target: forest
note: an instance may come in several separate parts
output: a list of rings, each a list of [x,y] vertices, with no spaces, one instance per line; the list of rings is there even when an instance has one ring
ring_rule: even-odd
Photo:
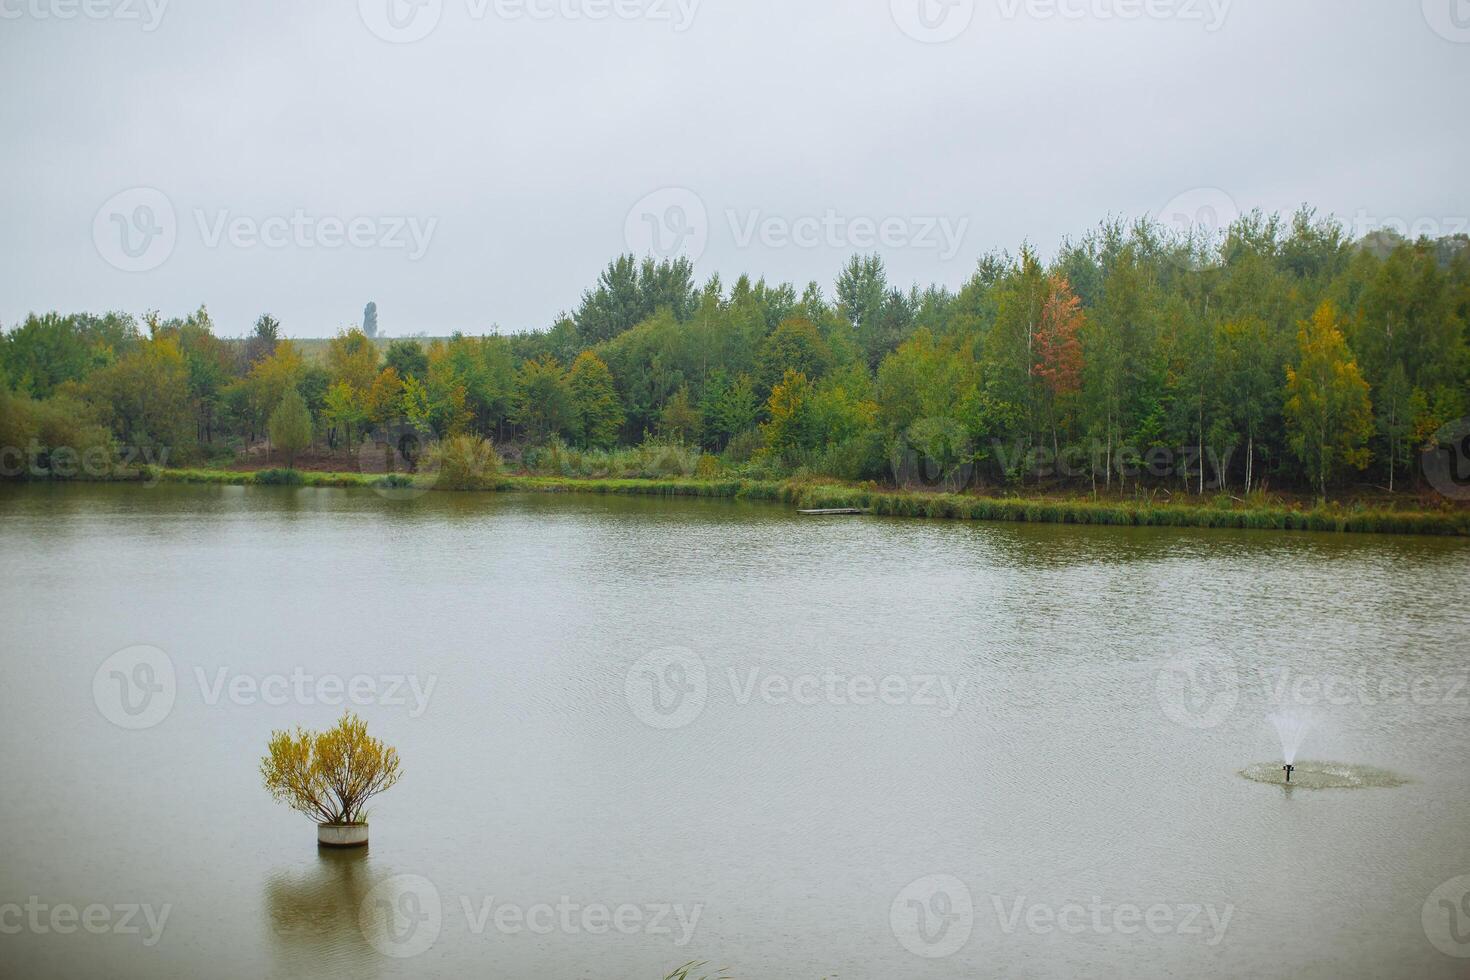
[[[79,458],[216,466],[310,458],[346,460],[408,428],[429,440],[486,439],[505,464],[530,472],[611,477],[733,474],[765,479],[798,476],[951,488],[1053,488],[1104,493],[1155,487],[1192,494],[1286,490],[1320,497],[1423,489],[1416,460],[1442,427],[1470,413],[1470,256],[1465,237],[1410,242],[1384,232],[1352,242],[1339,222],[1304,208],[1288,218],[1252,211],[1214,239],[1175,235],[1147,220],[1106,222],[1043,259],[1032,245],[983,256],[960,289],[896,285],[878,256],[854,256],[830,286],[696,278],[689,262],[622,256],[612,261],[574,307],[545,330],[385,341],[349,325],[326,344],[291,341],[286,326],[264,314],[240,337],[223,337],[204,306],[182,318],[120,313],[36,313],[4,331],[0,347],[0,472],[15,478],[71,476]]]

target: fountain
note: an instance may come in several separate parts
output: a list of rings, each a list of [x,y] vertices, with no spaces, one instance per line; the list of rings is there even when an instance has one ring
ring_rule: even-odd
[[[1306,734],[1313,727],[1314,717],[1303,708],[1284,708],[1268,716],[1280,739],[1284,765],[1277,767],[1275,763],[1259,763],[1242,770],[1239,774],[1250,780],[1285,786],[1289,789],[1299,786],[1305,789],[1347,789],[1373,787],[1385,788],[1403,785],[1407,781],[1397,774],[1373,767],[1330,762],[1298,761],[1298,754]],[[1285,773],[1284,781],[1278,773]]]
[[[1270,720],[1276,729],[1280,738],[1288,783],[1295,768],[1296,758],[1302,742],[1311,725],[1311,719],[1301,710],[1285,709],[1270,716]]]

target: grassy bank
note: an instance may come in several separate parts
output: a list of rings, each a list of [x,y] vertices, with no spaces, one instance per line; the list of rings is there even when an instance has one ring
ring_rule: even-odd
[[[1411,511],[1373,508],[1358,504],[1332,504],[1308,508],[1244,503],[1225,507],[1215,502],[1102,501],[1083,498],[1007,497],[923,493],[826,483],[777,482],[740,479],[586,479],[501,475],[483,489],[498,492],[580,493],[756,499],[780,502],[803,508],[861,508],[877,515],[931,519],[1128,526],[1158,526],[1401,534],[1470,535],[1470,510]],[[325,473],[278,470],[244,471],[193,469],[159,469],[141,473],[139,479],[178,483],[392,489],[412,487],[412,482],[403,476],[380,477],[353,473]]]

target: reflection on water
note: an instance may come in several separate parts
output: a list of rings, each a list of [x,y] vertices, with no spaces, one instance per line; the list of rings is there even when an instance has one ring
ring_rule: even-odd
[[[264,905],[270,924],[270,942],[279,972],[284,975],[354,977],[379,974],[385,961],[410,960],[427,952],[441,936],[445,908],[435,883],[419,875],[395,874],[380,862],[374,862],[368,848],[337,849],[318,848],[315,862],[288,870],[273,870],[265,882]]]
[[[273,872],[264,885],[265,908],[270,922],[271,944],[284,970],[306,976],[314,972],[345,975],[374,973],[378,956],[360,929],[359,912],[374,883],[375,874],[368,849],[341,849],[319,848],[315,863],[303,868]]]
[[[743,977],[1070,976],[1457,976],[1462,972],[1424,937],[1419,910],[1450,874],[1470,872],[1469,546],[1454,539],[1175,529],[801,519],[786,507],[748,502],[604,497],[431,494],[405,503],[364,491],[216,487],[0,486],[0,666],[11,694],[0,717],[6,776],[0,791],[0,899],[169,903],[164,939],[150,948],[129,936],[0,935],[0,972],[28,976],[388,978],[430,976],[664,977],[676,964],[705,959]],[[254,768],[272,729],[332,724],[341,708],[312,701],[237,700],[221,690],[301,670],[314,677],[414,678],[432,697],[362,707],[374,733],[400,749],[406,775],[374,810],[372,851],[318,851],[311,823],[268,799]],[[1216,947],[1180,936],[1038,933],[993,911],[1093,897],[1110,904],[1232,906],[1240,911]],[[110,654],[139,644],[158,648],[174,667],[178,696],[160,724],[124,732],[94,703],[94,675]],[[474,918],[495,907],[700,905],[703,913],[687,946],[667,934],[561,925],[544,934]],[[946,958],[926,960],[902,945],[889,918],[896,896],[939,875],[975,913],[967,941]],[[684,649],[707,681],[683,728],[651,727],[629,699],[629,676],[650,653]],[[1280,794],[1240,777],[1242,767],[1282,751],[1268,719],[1278,692],[1305,696],[1318,711],[1302,752],[1352,765],[1302,765]],[[894,678],[909,692],[961,691],[955,702],[875,696]],[[1385,792],[1312,792],[1316,781],[1397,787]],[[1280,782],[1280,762],[1245,771]]]

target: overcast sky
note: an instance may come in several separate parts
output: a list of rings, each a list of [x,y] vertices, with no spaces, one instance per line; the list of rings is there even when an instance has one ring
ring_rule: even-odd
[[[981,253],[1030,240],[1046,254],[1109,215],[1228,216],[1236,209],[1290,210],[1305,200],[1352,223],[1403,223],[1439,234],[1459,230],[1470,210],[1466,92],[1470,92],[1470,11],[1461,0],[1021,0],[418,0],[254,0],[0,0],[0,269],[0,323],[11,327],[29,311],[159,310],[173,316],[207,303],[222,335],[240,335],[265,310],[295,336],[330,336],[376,300],[384,333],[544,329],[619,251],[681,251],[729,283],[741,272],[828,287],[848,254],[877,249],[897,281],[961,285]]]

